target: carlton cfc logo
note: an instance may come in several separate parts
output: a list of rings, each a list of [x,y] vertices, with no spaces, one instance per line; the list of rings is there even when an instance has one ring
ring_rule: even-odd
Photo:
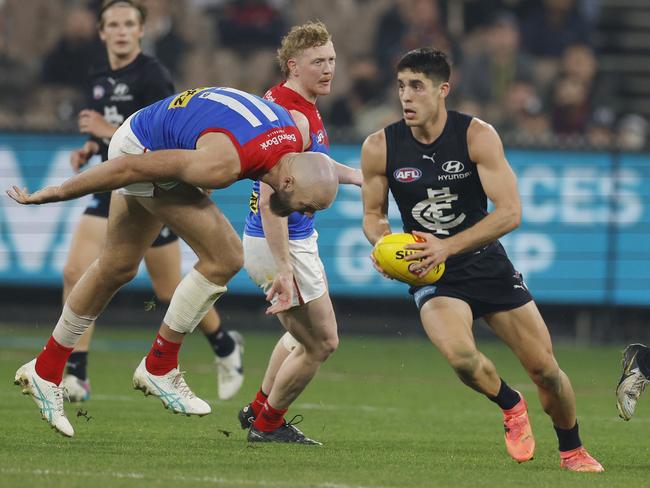
[[[421,178],[422,174],[421,170],[417,168],[408,167],[402,168],[396,170],[393,175],[396,180],[402,183],[408,183],[413,182]]]

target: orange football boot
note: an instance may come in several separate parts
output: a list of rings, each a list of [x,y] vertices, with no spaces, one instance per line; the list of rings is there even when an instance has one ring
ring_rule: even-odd
[[[512,408],[507,410],[503,410],[506,449],[509,455],[518,462],[521,463],[531,460],[534,456],[535,442],[528,416],[526,401],[521,393],[517,392],[520,396],[520,401]]]
[[[582,446],[569,451],[560,452],[561,461],[560,462],[560,467],[569,471],[582,472],[603,472],[604,470],[603,466],[589,454],[585,448]]]

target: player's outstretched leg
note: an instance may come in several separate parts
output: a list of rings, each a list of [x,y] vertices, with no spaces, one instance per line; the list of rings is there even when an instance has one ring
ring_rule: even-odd
[[[45,420],[58,432],[68,437],[74,436],[74,429],[66,417],[63,406],[64,393],[61,387],[40,377],[35,370],[36,358],[17,369],[14,383],[22,387],[22,392],[31,396],[39,408],[41,416]]]
[[[622,375],[617,386],[616,392],[617,400],[617,407],[620,417],[627,421],[631,419],[634,414],[638,400],[640,396],[650,381],[650,348],[641,344],[631,344],[626,347],[623,353],[622,362]]]

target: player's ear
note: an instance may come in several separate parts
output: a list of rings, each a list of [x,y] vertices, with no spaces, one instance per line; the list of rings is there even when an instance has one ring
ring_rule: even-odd
[[[290,192],[294,190],[295,186],[295,177],[292,175],[288,175],[284,177],[283,178],[281,184],[281,189],[284,191],[288,191]]]
[[[448,96],[450,89],[450,85],[448,82],[444,82],[442,83],[441,83],[439,88],[440,92],[440,95],[444,98],[446,98]]]
[[[287,61],[287,65],[289,73],[294,77],[298,75],[297,64],[296,60],[295,58],[291,58]]]

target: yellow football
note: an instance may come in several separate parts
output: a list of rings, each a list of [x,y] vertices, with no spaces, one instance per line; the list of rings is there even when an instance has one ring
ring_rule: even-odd
[[[404,249],[405,245],[423,241],[421,239],[409,233],[394,233],[383,236],[374,246],[373,254],[380,267],[384,270],[386,274],[395,279],[414,286],[419,286],[436,283],[444,273],[445,268],[445,264],[441,263],[429,271],[426,275],[419,276],[410,270],[413,268],[418,261],[406,261],[406,257],[419,251],[414,250]]]

